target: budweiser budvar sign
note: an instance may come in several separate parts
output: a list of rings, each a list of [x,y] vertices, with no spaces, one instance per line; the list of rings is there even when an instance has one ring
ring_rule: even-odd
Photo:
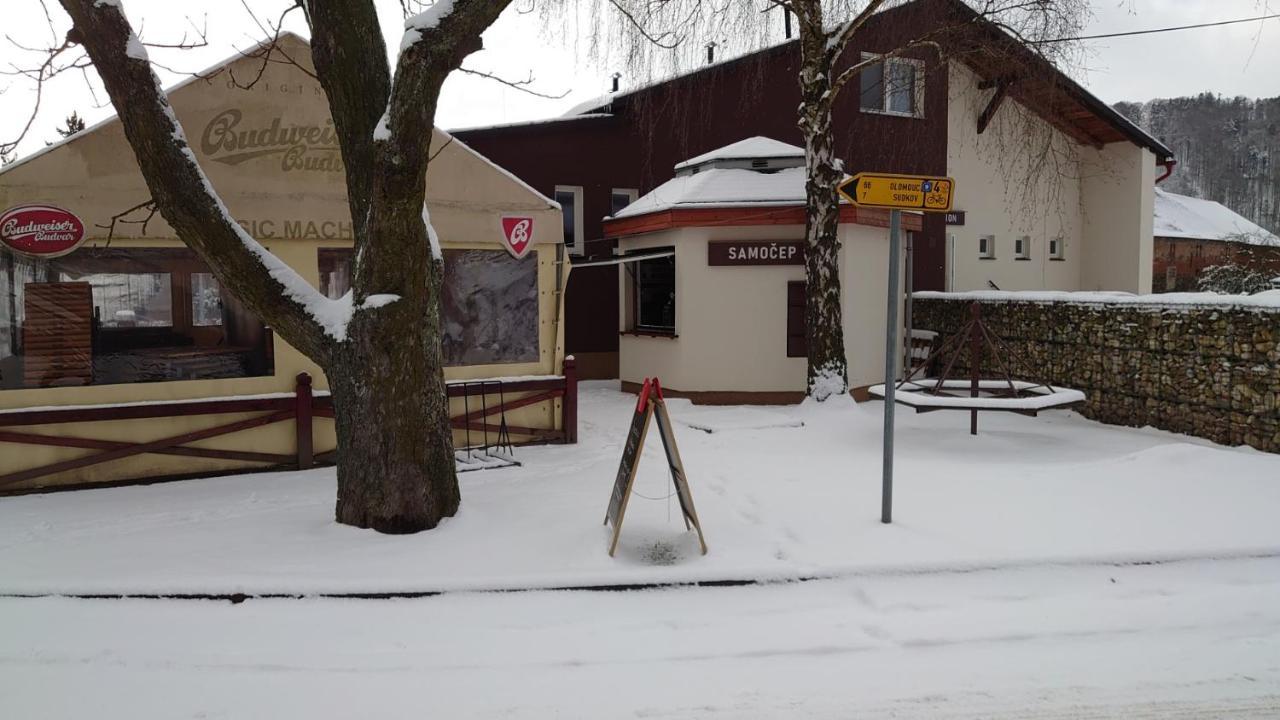
[[[264,123],[256,124],[245,120],[242,110],[232,108],[221,111],[210,120],[201,135],[201,150],[210,160],[229,165],[236,165],[256,158],[271,157],[276,159],[283,172],[299,171],[338,172],[344,169],[333,121],[327,118],[322,125],[293,125],[284,123],[281,117],[273,117]]]
[[[11,208],[0,215],[0,243],[14,251],[26,255],[42,257],[57,257],[71,252],[81,245],[85,238],[85,225],[79,218],[67,210],[47,205],[27,205]]]

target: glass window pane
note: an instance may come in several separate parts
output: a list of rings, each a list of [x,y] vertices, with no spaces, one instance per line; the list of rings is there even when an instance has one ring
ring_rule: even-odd
[[[202,261],[185,248],[83,248],[61,258],[35,262],[0,251],[0,388],[20,388],[248,377],[272,374],[271,333],[241,303],[221,288]]]
[[[568,248],[575,247],[575,238],[576,193],[570,191],[556,190],[554,199],[561,205],[563,222],[563,243]]]
[[[899,61],[889,63],[889,69],[890,81],[887,90],[887,109],[896,112],[914,114],[915,81],[915,65],[908,62]]]
[[[351,289],[353,250],[348,248],[323,248],[318,251],[319,289],[324,296],[330,299],[339,299]]]
[[[675,330],[675,268],[674,257],[668,257],[636,262],[637,308],[637,328],[671,331]]]
[[[223,309],[220,285],[212,273],[192,273],[191,278],[192,321],[194,326],[202,327],[219,326],[223,324]]]
[[[861,88],[860,105],[861,109],[880,110],[884,109],[884,63],[877,63],[864,68],[860,73],[860,82]]]
[[[611,215],[615,215],[628,206],[632,201],[631,193],[614,191],[611,195]]]
[[[88,282],[92,288],[93,306],[101,327],[107,328],[140,327],[168,327],[173,325],[172,307],[171,278],[169,273],[156,272],[140,273],[95,273],[79,274],[63,272],[60,278],[66,282]]]

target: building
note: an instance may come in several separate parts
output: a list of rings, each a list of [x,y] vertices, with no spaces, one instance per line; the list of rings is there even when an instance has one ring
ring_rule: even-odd
[[[674,177],[638,199],[604,223],[604,232],[618,240],[618,255],[594,261],[623,267],[618,292],[619,373],[624,390],[638,390],[645,377],[659,376],[665,393],[703,403],[798,403],[805,395],[807,365],[805,322],[805,176],[803,148],[756,136],[677,164]],[[883,380],[889,253],[889,212],[842,204],[839,225],[842,310],[850,385],[856,390]],[[903,230],[913,235],[922,229],[922,214],[902,213]]]
[[[835,102],[835,148],[847,172],[870,171],[953,176],[957,185],[952,216],[926,216],[914,244],[913,285],[919,290],[1029,289],[1150,291],[1152,261],[1151,222],[1155,168],[1172,160],[1172,152],[1084,89],[993,28],[977,24],[974,30],[1000,46],[1000,53],[968,52],[943,61],[927,47],[887,61],[887,71],[864,74],[859,91],[846,90]],[[456,131],[456,135],[565,207],[565,243],[576,260],[610,255],[616,245],[601,223],[631,201],[666,181],[676,163],[755,135],[794,145],[804,144],[796,125],[798,46],[789,42],[653,84],[615,93],[554,120]],[[585,267],[575,272],[566,294],[566,345],[587,375],[617,377],[617,267]],[[874,16],[846,51],[845,62],[892,51],[920,32],[968,10],[956,0],[917,0]],[[903,82],[885,84],[885,72]]]
[[[298,374],[311,375],[320,398],[327,383],[316,364],[282,341],[218,285],[201,260],[181,243],[162,217],[146,208],[150,196],[119,122],[114,117],[0,170],[0,240],[0,472],[0,490],[251,469],[291,456],[302,442],[286,422],[254,426],[255,410],[280,410],[281,398],[294,398]],[[564,357],[559,300],[567,270],[563,265],[559,210],[554,203],[448,135],[435,131],[426,202],[443,247],[446,279],[443,302],[446,379],[455,382],[496,377],[535,376],[544,380],[505,384],[509,425],[514,440],[545,439],[563,429],[560,375]],[[168,96],[194,151],[231,213],[252,236],[332,299],[341,298],[350,286],[352,235],[342,163],[323,91],[315,79],[288,62],[262,62],[250,52],[172,88]],[[85,236],[57,257],[14,252],[29,240],[23,228],[56,226]],[[533,229],[527,255],[508,251],[502,219],[514,215],[528,219]],[[335,445],[332,421],[319,413],[307,441],[321,455]],[[279,46],[293,58],[310,57],[303,39],[284,35]],[[470,415],[453,426],[478,434],[498,417]],[[204,437],[212,426],[245,420],[254,430]],[[449,390],[460,413],[475,385]],[[494,406],[497,397],[471,397],[469,407]],[[540,390],[547,399],[530,402],[529,388]],[[106,453],[101,462],[83,463],[94,452]],[[178,448],[163,439],[187,435]],[[63,468],[33,476],[32,469]]]
[[[1154,200],[1154,261],[1155,291],[1160,292],[1196,290],[1199,274],[1206,267],[1232,263],[1245,265],[1273,273],[1280,272],[1280,238],[1219,203],[1169,192],[1157,187]]]

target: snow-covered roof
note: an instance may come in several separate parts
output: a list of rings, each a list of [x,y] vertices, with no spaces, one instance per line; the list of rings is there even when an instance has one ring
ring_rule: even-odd
[[[1252,244],[1280,244],[1280,238],[1219,203],[1170,192],[1155,188],[1153,235],[1158,237],[1240,241]]]
[[[719,160],[738,160],[788,158],[803,158],[805,153],[803,148],[766,137],[757,136],[747,138],[676,164],[673,169],[678,170]]]
[[[770,173],[763,173],[747,169],[723,169],[715,168],[703,172],[676,177],[664,183],[618,212],[614,219],[638,216],[679,207],[719,207],[741,205],[773,205],[780,206],[801,205],[805,203],[805,168],[789,168]]]
[[[805,204],[805,168],[793,166],[765,170],[722,166],[721,162],[778,159],[803,158],[804,149],[765,137],[757,136],[742,140],[675,164],[677,175],[618,212],[613,219],[638,216],[679,207],[776,206],[792,206]],[[688,171],[706,165],[695,172]]]

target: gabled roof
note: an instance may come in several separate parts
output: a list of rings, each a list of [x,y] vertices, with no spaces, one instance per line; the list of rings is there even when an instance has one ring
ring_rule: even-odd
[[[1258,245],[1280,245],[1280,238],[1219,203],[1169,192],[1157,187],[1155,193],[1153,233],[1154,237],[1179,238],[1243,242]]]
[[[256,43],[249,49],[232,54],[198,72],[192,74],[167,88],[162,89],[166,97],[198,80],[207,80],[242,58],[252,57],[272,44],[297,43],[309,47],[309,41],[290,31],[281,31],[276,39],[266,38]],[[88,125],[81,131],[48,144],[32,153],[18,158],[13,162],[0,168],[0,175],[59,148],[88,136],[95,131],[119,120],[118,114],[114,113],[92,124]]]
[[[878,15],[887,16],[924,2],[937,2],[944,12],[951,13],[957,27],[963,27],[969,33],[963,41],[958,36],[948,41],[962,47],[971,39],[977,51],[970,49],[956,52],[954,60],[964,64],[993,85],[1003,81],[1009,84],[1008,94],[1039,115],[1056,128],[1081,143],[1094,146],[1127,141],[1151,151],[1160,162],[1172,158],[1173,151],[1094,95],[1040,55],[1032,51],[996,24],[983,18],[962,0],[914,0],[882,11]],[[799,40],[790,40],[740,56],[697,68],[662,81],[649,83],[627,91],[609,94],[577,105],[564,115],[613,112],[619,101],[685,78],[797,45]]]

